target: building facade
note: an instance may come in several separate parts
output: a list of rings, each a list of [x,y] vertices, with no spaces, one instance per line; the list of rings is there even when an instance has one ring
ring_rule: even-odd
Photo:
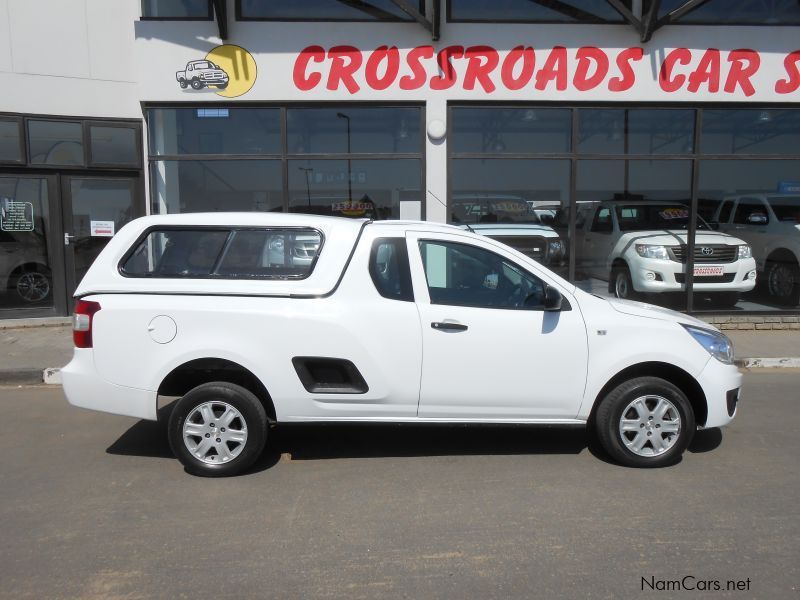
[[[0,260],[0,314],[8,317],[68,314],[70,293],[97,252],[123,223],[142,214],[206,211],[294,211],[354,217],[429,219],[502,236],[579,286],[599,294],[633,297],[691,312],[784,313],[798,310],[800,271],[800,5],[792,1],[583,1],[371,0],[363,2],[259,0],[0,0],[0,81],[8,92],[0,102],[0,197],[3,219]]]

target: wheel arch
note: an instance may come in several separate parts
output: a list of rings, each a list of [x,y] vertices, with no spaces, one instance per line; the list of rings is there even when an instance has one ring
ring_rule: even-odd
[[[594,399],[589,418],[590,423],[594,421],[595,414],[603,398],[616,387],[626,381],[638,377],[648,376],[661,378],[677,386],[687,397],[693,409],[695,420],[698,425],[705,425],[708,415],[708,408],[707,399],[701,386],[694,377],[684,370],[672,364],[662,362],[652,361],[632,365],[627,367],[613,376],[602,388]]]
[[[277,418],[273,401],[266,387],[260,379],[248,369],[237,363],[227,359],[212,357],[192,359],[172,369],[159,384],[157,392],[159,396],[183,396],[192,389],[202,384],[217,381],[222,381],[239,385],[253,393],[262,403],[270,421],[275,422]]]
[[[784,247],[780,247],[770,251],[765,262],[765,266],[769,261],[789,261],[800,265],[800,261],[793,251]]]

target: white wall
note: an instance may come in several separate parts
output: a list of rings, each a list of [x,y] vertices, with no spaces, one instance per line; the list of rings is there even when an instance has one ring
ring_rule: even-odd
[[[11,112],[73,116],[141,118],[136,85],[134,22],[139,18],[139,2],[135,0],[0,0],[0,90],[0,112]]]

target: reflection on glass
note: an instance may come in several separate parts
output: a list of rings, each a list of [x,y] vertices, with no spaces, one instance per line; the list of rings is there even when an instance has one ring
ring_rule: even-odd
[[[628,110],[628,154],[687,154],[693,152],[694,142],[694,128],[695,110],[639,109]]]
[[[63,165],[84,165],[84,155],[81,123],[49,121],[32,121],[28,122],[30,156],[32,164]]]
[[[101,164],[138,167],[139,163],[139,150],[136,139],[136,131],[132,128],[96,126],[92,125],[90,129],[91,157],[92,163]]]
[[[18,121],[14,121],[0,120],[0,162],[5,161],[22,161],[20,138],[20,129]]]
[[[283,211],[281,162],[277,160],[185,161],[159,161],[154,163],[150,173],[155,186],[154,213],[240,211]]]
[[[450,18],[454,20],[499,21],[575,22],[607,22],[618,23],[623,22],[622,16],[607,3],[594,0],[565,0],[561,2],[532,2],[528,0],[495,0],[491,2],[484,0],[450,0]]]
[[[42,178],[0,177],[0,311],[6,309],[53,307],[53,283],[47,248],[47,233],[49,224],[47,179]]]
[[[97,256],[116,232],[134,217],[134,181],[126,179],[108,179],[70,178],[73,231],[74,239],[71,243],[74,253],[76,285],[80,282]]]
[[[784,160],[705,160],[700,162],[699,195],[702,200],[702,212],[715,228],[738,239],[747,246],[753,258],[751,270],[746,274],[755,278],[757,286],[754,291],[743,295],[738,303],[730,302],[741,310],[772,310],[784,308],[796,308],[800,302],[800,161]]]
[[[212,154],[242,155],[275,154],[281,153],[280,110],[273,108],[182,108],[178,109],[149,109],[148,114],[150,152],[157,155]]]
[[[321,20],[370,21],[411,21],[411,17],[390,0],[363,0],[342,2],[338,0],[304,0],[300,2],[293,0],[241,0],[241,17],[247,19]],[[424,13],[424,4],[409,0],[411,5]]]
[[[380,220],[400,218],[402,204],[406,202],[419,203],[421,199],[421,161],[416,159],[389,160],[292,160],[288,162],[289,180],[289,211],[295,212]]]
[[[740,24],[795,24],[800,23],[800,5],[794,0],[709,0],[687,13],[678,20],[679,23]],[[661,0],[659,8],[659,16],[663,16],[685,4],[687,0]]]
[[[625,154],[625,109],[578,109],[578,152],[585,154]]]
[[[338,108],[299,108],[287,110],[288,154],[377,153],[388,153],[421,152],[421,118],[420,109],[412,107],[377,107],[363,108],[342,106]]]
[[[563,109],[531,108],[475,107],[458,107],[451,110],[451,131],[450,142],[453,153],[487,153],[492,154],[515,153],[559,153],[568,152],[570,148],[571,124],[571,111]]]
[[[211,14],[210,0],[142,0],[142,16],[153,18],[210,18]]]
[[[507,244],[564,275],[568,267],[567,248],[568,228],[558,228],[557,216],[562,209],[568,206],[570,166],[567,160],[499,159],[453,159],[451,163],[451,196],[448,208],[449,221]]]
[[[761,110],[755,109],[732,110],[728,109],[714,110],[703,110],[702,142],[701,151],[705,154],[797,154],[800,143],[800,110]]]

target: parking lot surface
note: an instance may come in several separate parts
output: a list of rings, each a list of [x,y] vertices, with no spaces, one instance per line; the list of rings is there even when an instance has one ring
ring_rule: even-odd
[[[675,581],[688,586],[718,581],[723,588],[709,597],[797,598],[800,559],[799,372],[785,369],[747,374],[740,414],[730,429],[701,432],[680,464],[660,470],[633,470],[607,463],[583,430],[513,427],[371,426],[303,426],[277,430],[255,471],[224,481],[187,476],[170,453],[158,424],[70,408],[58,387],[0,388],[0,406],[5,417],[0,440],[2,499],[0,506],[0,597],[7,598],[550,598],[615,598],[676,596]],[[737,582],[740,591],[725,591],[728,580]]]

